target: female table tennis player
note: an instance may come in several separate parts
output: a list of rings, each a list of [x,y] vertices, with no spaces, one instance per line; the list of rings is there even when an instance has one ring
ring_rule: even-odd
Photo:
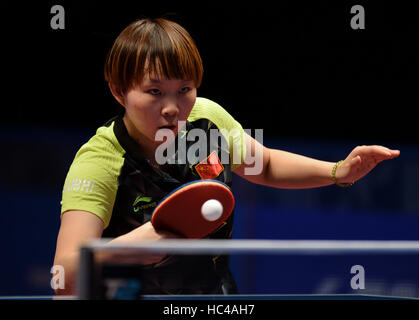
[[[277,188],[312,188],[334,184],[348,186],[364,176],[380,162],[398,156],[400,152],[380,146],[358,146],[343,161],[336,163],[317,160],[283,151],[266,148],[244,132],[240,124],[218,104],[207,99],[197,97],[197,90],[201,83],[203,72],[202,62],[198,51],[188,32],[178,24],[165,19],[141,19],[130,24],[116,39],[108,55],[105,65],[105,78],[114,97],[125,108],[123,112],[98,129],[96,133],[77,153],[66,178],[62,196],[61,225],[58,236],[54,264],[65,266],[65,289],[57,289],[56,294],[74,294],[74,283],[77,273],[78,249],[81,244],[95,238],[110,237],[114,243],[129,243],[135,241],[180,237],[168,231],[156,230],[150,222],[152,210],[156,203],[172,190],[184,183],[199,179],[215,179],[231,186],[233,172],[252,182]],[[216,294],[236,293],[236,286],[229,270],[227,257],[171,259],[160,255],[156,255],[139,261],[145,270],[144,293],[165,294],[211,293]],[[213,160],[206,166],[199,163],[158,164],[154,154],[162,142],[155,139],[158,129],[168,129],[175,133],[186,132],[197,128],[201,129],[208,136],[210,129],[222,129],[236,133],[226,139],[227,149],[209,140],[204,159],[211,155]],[[246,160],[258,146],[262,171],[256,175],[246,175],[246,168],[255,165]],[[231,238],[233,219],[232,214],[223,226],[211,234],[209,238]],[[239,163],[219,163],[226,151],[231,159],[233,154],[239,152]],[[185,127],[179,128],[180,121],[186,121]]]

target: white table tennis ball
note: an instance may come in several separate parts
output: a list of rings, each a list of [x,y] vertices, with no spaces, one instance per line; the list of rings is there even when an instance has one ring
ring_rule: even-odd
[[[209,199],[211,200],[207,200],[202,206],[201,209],[201,213],[204,218],[209,221],[214,221],[220,218],[223,212],[223,207],[221,203],[217,200],[213,199]]]

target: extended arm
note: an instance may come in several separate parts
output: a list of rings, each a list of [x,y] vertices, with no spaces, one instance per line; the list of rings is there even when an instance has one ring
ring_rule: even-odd
[[[315,159],[284,151],[267,148],[245,133],[246,143],[246,159],[242,165],[233,172],[254,183],[279,188],[296,189],[320,187],[329,185],[335,183],[331,178],[331,173],[335,163]],[[339,183],[351,183],[357,181],[373,169],[379,162],[396,157],[401,153],[397,150],[391,150],[382,146],[359,146],[354,149],[337,168],[336,173],[336,178]],[[254,175],[246,173],[246,168],[254,167],[257,160],[261,163],[261,169],[259,174]],[[253,164],[249,159],[254,159]]]

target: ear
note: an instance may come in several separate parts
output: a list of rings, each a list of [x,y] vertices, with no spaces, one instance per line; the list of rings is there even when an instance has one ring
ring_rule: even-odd
[[[111,92],[115,99],[124,107],[125,107],[125,96],[121,93],[116,88],[112,83],[108,82],[108,85]]]

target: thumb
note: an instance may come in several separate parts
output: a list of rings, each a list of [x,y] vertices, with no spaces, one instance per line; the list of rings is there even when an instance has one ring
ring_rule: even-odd
[[[358,155],[352,159],[350,163],[351,163],[351,166],[355,166],[359,165],[362,161],[361,157]]]

